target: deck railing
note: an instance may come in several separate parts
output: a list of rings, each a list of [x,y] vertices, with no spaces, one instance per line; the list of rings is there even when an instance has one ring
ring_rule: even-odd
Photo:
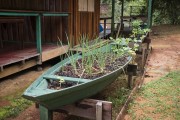
[[[106,28],[107,24],[111,24],[112,23],[107,23],[107,20],[111,20],[113,18],[111,17],[100,17],[100,20],[103,20],[103,23],[100,24],[103,24],[104,31],[102,32],[104,32],[103,34],[104,38],[107,34],[106,33],[107,28],[106,30]]]
[[[44,16],[64,16],[68,17],[70,13],[64,12],[54,12],[38,11],[28,11],[12,10],[0,10],[0,16],[23,16],[21,17],[26,16],[32,16],[36,17],[36,39],[37,51],[40,55],[40,58],[42,58],[41,55],[42,57],[42,51],[41,36],[41,17]],[[41,59],[37,62],[40,64],[42,63],[42,60]]]

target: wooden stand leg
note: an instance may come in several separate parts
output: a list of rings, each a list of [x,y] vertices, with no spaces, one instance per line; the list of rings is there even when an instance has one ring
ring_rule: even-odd
[[[37,71],[42,71],[42,69],[43,69],[41,65],[38,65],[37,67]]]
[[[143,72],[144,68],[145,58],[145,48],[143,48],[142,55],[142,67],[141,71]]]
[[[41,105],[39,105],[40,113],[40,120],[52,120],[53,118],[53,112],[49,110],[45,107]]]
[[[128,88],[132,89],[130,88],[132,88],[132,84],[133,80],[132,82],[133,73],[128,73]]]
[[[98,103],[97,101],[96,108],[96,120],[102,120],[102,102],[100,100]]]
[[[39,108],[39,104],[37,103],[35,103],[35,108]]]

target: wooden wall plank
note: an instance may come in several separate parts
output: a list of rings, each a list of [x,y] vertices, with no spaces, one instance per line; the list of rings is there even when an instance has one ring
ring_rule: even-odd
[[[100,7],[100,0],[49,0],[0,0],[0,9],[6,9],[27,10],[36,11],[41,10],[39,11],[46,10],[44,11],[63,12],[69,12],[71,13],[69,17],[43,17],[42,20],[43,21],[42,26],[42,43],[45,43],[52,42],[56,43],[58,35],[61,39],[66,41],[66,37],[65,32],[69,35],[71,34],[70,39],[74,38],[74,42],[72,43],[78,44],[77,38],[78,39],[80,35],[85,34],[89,34],[90,38],[94,36],[94,34],[98,35],[99,31],[98,30],[99,23]],[[32,38],[31,31],[34,35],[35,31],[35,28],[30,28],[35,25],[35,22],[33,17],[30,18],[26,17],[29,18],[25,20],[26,25],[25,29],[27,29],[25,32],[26,36],[25,41],[29,42],[30,41],[35,42],[35,39]],[[84,4],[93,4],[94,1],[94,7],[95,7],[94,12],[89,12],[85,11],[81,12],[79,10],[79,1],[83,3]],[[17,35],[13,35],[13,38],[17,38],[14,40],[18,40]],[[92,9],[88,11],[92,11],[93,7],[87,9]],[[27,30],[31,29],[30,32]],[[12,24],[12,28],[14,28],[13,26]]]
[[[88,0],[88,12],[94,12],[95,7],[94,3],[96,2],[93,0]]]

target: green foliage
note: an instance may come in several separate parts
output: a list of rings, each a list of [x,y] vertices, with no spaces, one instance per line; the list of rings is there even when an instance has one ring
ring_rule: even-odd
[[[124,0],[124,16],[129,16],[130,14],[130,6],[146,6],[146,0],[135,0],[137,1],[131,0]],[[121,11],[121,7],[122,1],[120,0],[115,0],[115,14],[114,12],[115,16],[115,22],[119,22],[120,21]],[[102,5],[103,4],[107,4],[109,7],[109,9],[107,13],[105,13],[107,14],[102,16],[111,16],[111,6],[112,0],[101,0]],[[139,9],[139,14],[141,10],[142,9]]]
[[[180,24],[180,0],[154,0],[153,6],[153,10],[154,14],[153,13],[154,20],[153,18],[154,24]]]
[[[146,29],[141,28],[141,22],[143,21],[138,20],[134,20],[132,23],[132,33],[131,37],[132,37],[136,38],[134,40],[135,43],[137,39],[139,40],[143,40],[147,33],[150,32],[150,29],[146,28]]]
[[[180,24],[180,0],[153,0],[153,24]],[[124,14],[125,16],[129,16],[130,14],[130,7],[128,6],[145,6],[146,12],[147,10],[147,0],[125,0],[124,3]],[[115,7],[115,22],[118,22],[120,20],[121,10],[121,0],[116,0]],[[109,4],[109,8],[112,8],[111,7],[111,1],[113,0],[101,0],[101,3]],[[111,16],[111,10],[109,9],[107,16]],[[139,7],[138,9],[139,13],[143,10]]]
[[[135,54],[135,52],[139,46],[140,45],[135,44],[132,49],[131,47],[130,49],[129,44],[132,40],[131,38],[115,38],[117,39],[109,38],[113,41],[112,45],[113,43],[112,49],[115,54],[116,52],[117,57],[120,57],[126,54],[128,54],[132,56],[136,55]]]
[[[25,99],[21,97],[19,98],[12,99],[11,102],[10,100],[11,105],[5,106],[0,108],[0,120],[4,120],[4,119],[9,117],[13,117],[17,116],[20,112],[27,108],[28,106],[32,104],[32,102]]]

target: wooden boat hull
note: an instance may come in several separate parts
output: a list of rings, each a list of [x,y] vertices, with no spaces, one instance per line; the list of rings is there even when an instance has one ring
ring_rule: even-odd
[[[118,69],[112,72],[98,78],[91,80],[85,79],[84,81],[86,82],[83,82],[77,85],[59,90],[53,90],[47,89],[47,83],[43,76],[50,75],[54,74],[59,68],[61,66],[68,62],[69,59],[66,59],[61,62],[57,64],[51,68],[37,79],[24,93],[23,96],[24,97],[28,99],[38,103],[50,110],[56,109],[61,106],[72,103],[81,99],[89,97],[99,92],[114,81],[119,75],[123,69],[123,68],[127,66],[131,59],[131,57],[128,57],[128,59],[127,63],[122,66]],[[75,79],[78,81],[83,81],[82,79],[78,78],[72,78],[70,79]],[[80,55],[76,55],[77,58],[82,56],[80,56]]]

